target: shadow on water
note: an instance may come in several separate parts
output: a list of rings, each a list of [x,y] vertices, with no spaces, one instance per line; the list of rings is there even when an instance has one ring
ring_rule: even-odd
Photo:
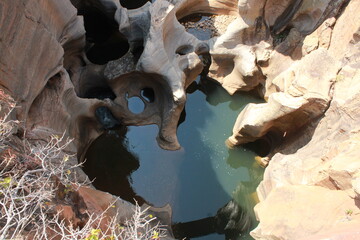
[[[186,120],[178,127],[178,137],[182,147],[179,151],[167,151],[159,148],[155,140],[158,130],[156,126],[129,127],[118,130],[109,130],[92,144],[86,154],[85,171],[94,182],[95,187],[111,193],[131,202],[146,203],[159,207],[170,204],[173,210],[174,232],[178,239],[188,238],[202,240],[245,239],[251,239],[247,233],[239,237],[239,232],[244,232],[255,224],[253,210],[255,189],[261,179],[262,171],[253,161],[254,153],[241,148],[231,150],[227,149],[224,143],[226,139],[231,133],[232,127],[238,114],[248,102],[260,102],[256,98],[243,94],[228,95],[226,91],[213,82],[198,80],[192,87],[193,93],[188,95],[186,110]]]
[[[86,161],[84,164],[84,170],[92,181],[95,187],[102,190],[113,194],[119,196],[123,199],[135,204],[135,200],[141,205],[146,201],[135,193],[131,185],[132,181],[131,178],[131,174],[140,167],[138,157],[132,153],[128,151],[127,141],[123,138],[126,131],[126,127],[119,131],[110,130],[95,140],[88,150],[85,157]]]

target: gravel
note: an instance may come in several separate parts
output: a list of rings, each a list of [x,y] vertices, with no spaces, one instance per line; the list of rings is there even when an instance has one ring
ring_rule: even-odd
[[[228,25],[234,20],[236,19],[236,16],[226,15],[213,15],[209,16],[203,16],[201,20],[197,22],[193,22],[189,21],[189,22],[182,23],[187,30],[192,29],[194,29],[206,31],[211,30],[211,33],[212,37],[220,36],[220,35],[224,34],[226,30]]]

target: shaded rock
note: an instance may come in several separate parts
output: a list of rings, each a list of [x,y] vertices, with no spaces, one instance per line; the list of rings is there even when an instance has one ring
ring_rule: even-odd
[[[294,4],[298,5],[300,4],[295,4],[300,1],[284,0],[277,1],[275,0],[269,0],[271,1],[266,1],[266,4],[264,8],[265,14],[265,22],[266,20],[268,26],[274,26],[276,21],[280,22],[280,20],[284,21],[282,22],[287,22],[291,19],[287,19],[287,21],[282,20],[284,19],[280,19],[280,17],[286,10],[289,6],[294,5]]]
[[[100,107],[96,109],[95,114],[97,118],[105,129],[110,129],[115,127],[119,125],[121,123],[116,119],[115,119],[111,112],[108,108],[104,107]]]
[[[1,66],[0,79],[3,86],[10,91],[12,96],[19,104],[18,115],[19,120],[25,119],[27,115],[31,105],[44,88],[48,80],[62,70],[63,66],[63,60],[65,64],[71,67],[71,59],[80,54],[82,45],[84,47],[84,36],[85,32],[83,28],[81,19],[76,16],[76,10],[70,3],[66,2],[50,1],[51,2],[24,1],[18,0],[16,1],[2,1],[0,10],[3,17],[0,22],[1,28],[1,35],[0,48],[1,54],[0,58]],[[64,60],[64,48],[65,46],[71,54],[66,54]],[[54,16],[54,12],[62,13]],[[23,84],[18,84],[20,79]]]

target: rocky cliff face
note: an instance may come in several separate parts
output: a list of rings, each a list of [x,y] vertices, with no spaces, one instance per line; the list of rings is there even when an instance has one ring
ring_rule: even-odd
[[[19,103],[13,118],[25,122],[27,137],[37,139],[46,138],[49,134],[65,132],[76,141],[71,150],[78,153],[78,158],[82,159],[89,144],[106,130],[117,125],[136,125],[155,124],[159,125],[158,143],[163,148],[173,150],[180,148],[176,135],[176,127],[186,100],[186,88],[202,73],[217,81],[231,94],[240,91],[256,90],[267,102],[262,104],[249,104],[239,115],[228,143],[231,147],[265,138],[272,146],[272,151],[260,160],[268,166],[258,190],[260,202],[255,208],[260,224],[251,234],[257,239],[318,239],[327,234],[335,239],[348,239],[344,232],[350,232],[355,237],[358,224],[360,184],[359,172],[360,162],[357,158],[359,149],[358,109],[360,33],[359,1],[333,0],[233,0],[189,1],[175,0],[139,1],[128,6],[126,1],[104,0],[83,1],[79,0],[63,1],[5,0],[0,3],[0,85]],[[235,19],[221,36],[202,41],[189,34],[178,20],[193,13],[206,13],[230,15]],[[145,104],[142,113],[133,113],[128,106],[128,100],[134,97],[138,98]]]
[[[327,237],[334,239],[347,239],[359,237],[357,229],[359,208],[358,191],[359,160],[355,157],[359,143],[357,139],[357,113],[358,95],[357,84],[359,64],[359,19],[355,13],[359,7],[359,2],[333,1],[271,1],[243,1],[239,3],[240,15],[237,24],[233,23],[225,34],[214,41],[212,55],[215,62],[210,69],[210,74],[215,78],[231,93],[235,91],[251,89],[257,87],[267,102],[263,104],[249,104],[240,114],[234,126],[233,134],[228,141],[229,145],[236,145],[254,141],[265,137],[271,145],[279,146],[261,161],[265,165],[271,160],[258,190],[260,202],[255,209],[260,224],[251,234],[256,239],[303,239]],[[255,2],[250,11],[241,11],[241,6],[248,7]],[[222,67],[218,57],[227,61]],[[260,26],[265,23],[265,27]]]
[[[264,179],[257,190],[262,202],[255,208],[260,222],[258,228],[253,231],[253,236],[260,239],[310,239],[310,235],[317,235],[311,239],[359,239],[358,225],[359,203],[359,172],[360,162],[356,156],[359,147],[358,122],[358,115],[357,111],[359,102],[358,90],[359,70],[359,39],[359,17],[355,12],[359,10],[360,4],[356,1],[351,1],[342,11],[340,17],[327,19],[316,31],[305,37],[301,47],[302,52],[308,54],[298,62],[302,65],[296,68],[303,70],[297,73],[304,77],[311,86],[303,88],[317,94],[321,91],[325,90],[321,96],[326,96],[328,106],[321,109],[325,113],[300,131],[289,138],[271,159],[270,163],[265,172]],[[296,81],[297,75],[295,70],[295,78],[289,73],[287,80],[292,79]],[[326,87],[320,85],[322,81],[329,81]],[[317,56],[314,62],[309,61],[311,56]],[[310,63],[309,67],[303,67]],[[322,69],[326,70],[321,74]]]
[[[325,237],[332,239],[355,239],[359,237],[358,227],[359,201],[358,189],[359,163],[356,153],[359,145],[357,123],[359,64],[359,20],[356,12],[360,5],[355,1],[348,3],[344,1],[303,1],[294,14],[286,23],[283,13],[294,9],[295,5],[276,16],[279,5],[271,5],[271,1],[266,1],[263,14],[265,21],[272,31],[273,48],[263,48],[263,42],[252,44],[246,52],[255,57],[246,57],[240,60],[235,58],[233,71],[224,77],[222,83],[229,92],[246,89],[254,83],[246,84],[238,82],[239,72],[243,79],[250,79],[256,76],[255,72],[261,72],[264,80],[260,82],[261,90],[267,103],[261,104],[249,104],[240,114],[235,124],[233,134],[229,139],[229,145],[236,145],[254,141],[260,138],[267,138],[271,144],[279,146],[262,160],[265,165],[270,161],[258,190],[260,202],[255,208],[260,224],[251,234],[256,239],[311,239],[321,239]],[[244,63],[237,65],[237,61],[244,61],[252,59],[253,71],[244,71]],[[283,1],[282,9],[297,2]],[[284,22],[280,30],[276,23]],[[231,77],[237,69],[236,78]],[[264,55],[264,49],[270,51]],[[235,38],[227,37],[232,42]],[[245,47],[240,44],[238,49]]]

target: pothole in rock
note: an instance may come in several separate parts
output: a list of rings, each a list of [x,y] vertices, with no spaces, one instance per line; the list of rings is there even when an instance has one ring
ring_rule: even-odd
[[[129,98],[127,97],[126,96],[127,100],[127,105],[129,110],[134,114],[138,114],[142,113],[145,109],[145,105],[142,99],[136,96],[132,97]]]
[[[119,0],[120,3],[122,7],[129,9],[134,9],[139,8],[146,4],[147,2],[151,2],[151,0]]]
[[[151,103],[155,101],[155,94],[153,89],[151,88],[145,88],[141,90],[141,95],[143,99],[149,103]]]
[[[78,15],[82,15],[84,20],[84,26],[86,33],[86,55],[89,61],[95,64],[103,65],[112,60],[118,59],[119,58],[127,53],[129,49],[129,44],[124,35],[119,32],[119,26],[112,15],[106,7],[99,2],[95,1],[90,1],[86,2],[82,1],[77,2],[73,1],[74,6],[78,9]]]
[[[178,127],[178,137],[183,149],[176,151],[167,151],[158,147],[156,139],[158,129],[155,125],[124,128],[120,131],[109,130],[91,144],[87,152],[84,170],[94,182],[95,187],[101,190],[109,192],[131,202],[146,203],[160,208],[169,203],[173,212],[173,230],[177,239],[189,238],[203,240],[251,239],[248,232],[241,230],[256,224],[255,217],[252,209],[256,201],[256,188],[262,177],[263,171],[255,162],[253,152],[240,148],[229,150],[224,143],[230,133],[237,115],[245,106],[249,102],[260,102],[256,98],[245,94],[230,96],[226,91],[216,84],[208,81],[199,81],[194,83],[194,90],[192,94],[188,94],[186,109],[186,120]],[[152,91],[144,87],[141,92],[141,98],[152,100]],[[232,221],[237,229],[224,230],[224,226]],[[244,236],[239,237],[239,232],[243,232]],[[241,220],[241,216],[247,216]]]
[[[228,15],[222,15],[200,14],[194,14],[183,18],[178,21],[186,28],[186,31],[194,35],[201,40],[206,40],[213,37],[219,36],[225,32],[229,24],[236,19],[236,16]]]
[[[110,87],[106,86],[107,87],[103,86],[105,87],[97,87],[88,89],[83,96],[80,97],[87,98],[94,98],[103,100],[107,98],[113,100],[117,97]]]
[[[91,144],[85,156],[84,170],[94,182],[95,187],[101,190],[109,192],[131,202],[145,203],[158,207],[170,204],[173,214],[173,230],[177,239],[219,240],[228,239],[252,239],[247,231],[256,225],[253,207],[256,201],[256,188],[262,179],[263,171],[261,167],[254,162],[254,153],[243,148],[229,150],[224,143],[231,131],[238,114],[248,102],[259,102],[257,98],[244,94],[231,96],[217,84],[199,78],[192,86],[192,93],[188,94],[186,106],[186,117],[183,113],[184,122],[177,128],[177,134],[182,147],[179,151],[167,151],[160,148],[155,140],[159,129],[155,125],[125,128],[121,131],[108,130]],[[126,96],[129,110],[135,114],[139,114],[144,111],[147,104],[155,101],[156,97],[152,88],[144,88],[135,96]],[[214,34],[208,28],[202,36],[203,31],[199,28],[194,27],[192,33],[200,39],[207,40]],[[183,46],[176,51],[180,55],[192,51],[191,46]],[[198,14],[199,20],[193,22],[201,22],[212,17]],[[232,226],[226,230],[224,226]]]

